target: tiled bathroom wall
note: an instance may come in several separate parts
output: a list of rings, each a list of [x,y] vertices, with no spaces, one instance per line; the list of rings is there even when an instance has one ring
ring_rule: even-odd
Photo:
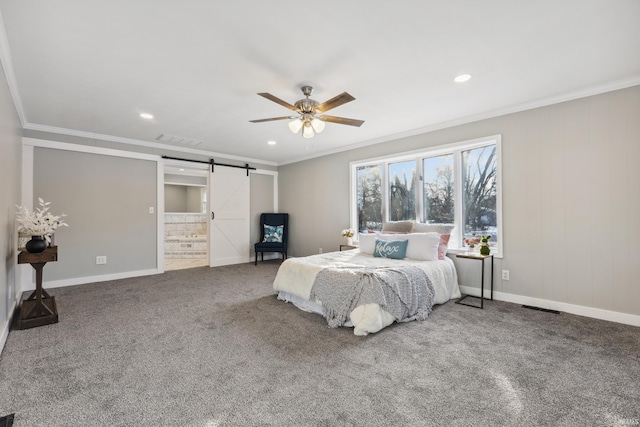
[[[165,259],[176,259],[207,258],[207,226],[208,214],[184,213],[170,213],[165,215]]]

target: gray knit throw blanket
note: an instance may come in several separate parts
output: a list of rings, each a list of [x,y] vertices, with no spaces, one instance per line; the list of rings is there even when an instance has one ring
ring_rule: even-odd
[[[321,301],[325,317],[332,328],[344,325],[351,311],[358,306],[371,303],[377,304],[394,316],[397,322],[404,322],[426,319],[432,310],[435,292],[432,281],[422,269],[414,266],[405,265],[396,267],[381,268],[333,267],[325,268],[318,273],[311,290],[310,299]]]

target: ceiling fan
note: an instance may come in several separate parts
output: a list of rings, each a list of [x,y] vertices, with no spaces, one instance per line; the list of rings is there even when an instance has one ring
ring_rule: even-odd
[[[258,95],[277,103],[297,113],[297,115],[254,120],[249,121],[253,123],[257,123],[280,120],[292,120],[289,124],[289,128],[294,133],[298,133],[302,128],[302,135],[306,138],[312,138],[315,133],[321,133],[325,126],[325,122],[327,122],[360,127],[365,121],[353,119],[320,114],[356,99],[346,92],[344,92],[327,101],[321,103],[309,98],[313,90],[312,86],[303,86],[301,89],[306,98],[296,101],[294,106],[287,102],[268,93],[258,93]]]

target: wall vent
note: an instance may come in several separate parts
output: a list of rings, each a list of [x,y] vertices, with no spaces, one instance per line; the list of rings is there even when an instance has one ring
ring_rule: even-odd
[[[166,143],[182,145],[189,146],[197,146],[203,142],[201,141],[189,138],[172,135],[166,134],[162,134],[156,138],[157,141]]]

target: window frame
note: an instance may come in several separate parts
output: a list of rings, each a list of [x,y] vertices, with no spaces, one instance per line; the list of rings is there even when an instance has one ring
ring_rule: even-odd
[[[462,152],[478,148],[495,145],[496,149],[496,208],[497,248],[493,252],[494,257],[503,258],[502,195],[502,161],[501,134],[489,136],[405,152],[350,162],[350,226],[356,231],[358,226],[357,193],[357,167],[377,165],[381,166],[382,216],[383,222],[388,221],[389,215],[388,205],[389,201],[388,189],[389,183],[388,168],[391,163],[414,160],[416,161],[416,177],[418,181],[416,199],[416,216],[421,222],[424,215],[424,182],[423,159],[433,157],[452,153],[454,161],[454,221],[455,227],[449,243],[449,252],[458,253],[466,250],[463,242],[464,236],[462,231],[463,217]]]

